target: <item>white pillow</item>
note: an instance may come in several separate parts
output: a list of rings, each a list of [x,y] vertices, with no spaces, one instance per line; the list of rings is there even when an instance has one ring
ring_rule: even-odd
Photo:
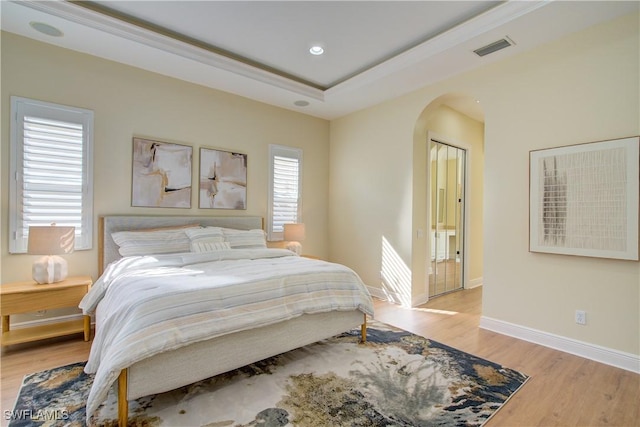
[[[240,230],[224,228],[223,229],[224,236],[226,243],[227,241],[232,249],[251,248],[265,248],[267,247],[265,234],[263,230],[259,229],[247,230]]]
[[[126,256],[147,255],[169,253],[190,252],[190,241],[185,231],[192,228],[177,228],[171,227],[146,230],[115,232],[111,234],[114,241],[119,247],[119,255]],[[191,227],[199,227],[197,224]]]
[[[230,249],[229,244],[225,240],[222,229],[218,227],[206,227],[202,228],[193,228],[185,230],[186,233],[190,241],[190,246],[191,252],[208,252],[226,249]]]
[[[228,242],[205,242],[197,243],[191,242],[191,252],[198,253],[217,252],[215,251],[226,250],[231,249],[231,248]]]

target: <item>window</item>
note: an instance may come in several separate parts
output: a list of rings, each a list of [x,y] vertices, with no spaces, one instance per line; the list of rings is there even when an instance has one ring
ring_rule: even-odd
[[[92,245],[92,179],[93,111],[16,97],[11,97],[10,210],[10,233],[9,252],[14,253],[26,253],[29,226],[46,225],[74,226],[76,230],[75,249],[90,249]]]
[[[301,214],[302,150],[294,148],[276,145],[269,145],[270,166],[269,171],[269,199],[267,231],[269,241],[283,240],[283,224],[302,222]]]

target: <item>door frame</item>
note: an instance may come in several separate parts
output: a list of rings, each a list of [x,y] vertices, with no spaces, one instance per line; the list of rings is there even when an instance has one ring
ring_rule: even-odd
[[[430,142],[433,140],[464,150],[465,152],[464,178],[463,183],[464,187],[463,196],[463,219],[464,229],[462,241],[463,243],[463,250],[461,258],[462,266],[462,289],[469,289],[469,261],[470,225],[471,211],[469,178],[471,175],[471,168],[472,148],[471,144],[432,131],[428,131],[425,143],[427,144],[426,172],[426,187],[427,195],[426,200],[427,208],[426,213],[430,214],[432,206],[430,194],[431,188]],[[429,299],[429,277],[431,254],[431,231],[429,225],[428,232],[428,237],[426,247],[426,258],[424,261],[427,265],[425,272],[424,282],[426,287],[426,303]]]

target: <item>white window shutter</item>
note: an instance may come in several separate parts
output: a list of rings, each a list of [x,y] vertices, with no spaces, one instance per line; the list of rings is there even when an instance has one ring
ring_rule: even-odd
[[[270,241],[282,240],[284,224],[302,222],[301,211],[302,150],[283,146],[270,145],[270,172],[269,191],[268,236]]]
[[[21,253],[27,251],[28,230],[30,226],[46,225],[73,226],[76,230],[76,249],[90,249],[92,245],[92,187],[91,172],[93,111],[30,100],[24,98],[12,97],[12,109],[11,162],[12,176],[10,192],[11,213],[10,218],[10,253]]]

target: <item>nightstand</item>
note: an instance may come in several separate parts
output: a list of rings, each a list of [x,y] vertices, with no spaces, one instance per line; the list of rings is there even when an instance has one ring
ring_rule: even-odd
[[[89,290],[92,284],[92,278],[88,276],[76,276],[51,284],[38,284],[33,281],[17,282],[0,285],[0,313],[2,317],[2,333],[1,342],[2,346],[27,342],[83,332],[85,342],[90,340],[91,316],[83,316],[83,319],[77,320],[56,322],[39,326],[10,330],[10,316],[16,314],[68,307],[77,307],[83,297]]]

